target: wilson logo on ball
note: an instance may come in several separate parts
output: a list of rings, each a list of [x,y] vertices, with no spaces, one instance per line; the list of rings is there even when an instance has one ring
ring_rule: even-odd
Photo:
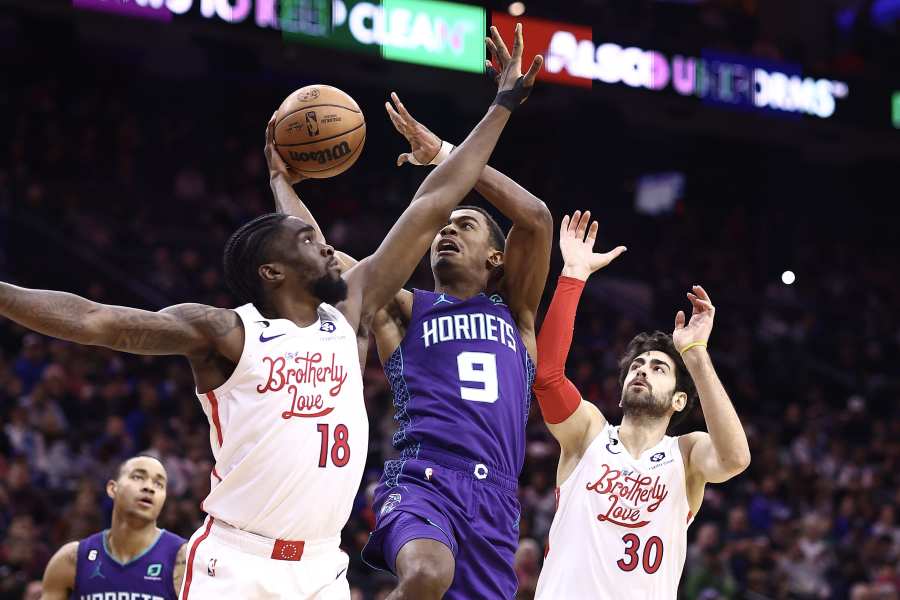
[[[288,151],[291,159],[304,162],[309,161],[316,161],[321,164],[339,159],[351,153],[351,148],[347,142],[341,142],[331,148],[319,151],[311,152],[299,152],[292,150]]]

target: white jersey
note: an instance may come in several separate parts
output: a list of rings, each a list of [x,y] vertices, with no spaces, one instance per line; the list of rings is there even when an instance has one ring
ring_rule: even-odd
[[[288,540],[315,540],[338,537],[349,517],[366,462],[369,426],[365,408],[355,330],[338,310],[326,304],[319,305],[317,322],[301,328],[288,319],[265,319],[251,303],[235,309],[243,323],[245,340],[241,358],[229,379],[215,390],[198,396],[210,423],[210,441],[215,459],[211,489],[202,506],[208,514],[236,528],[270,538]]]
[[[592,442],[572,473],[557,490],[558,506],[550,531],[547,556],[537,585],[536,600],[632,600],[675,600],[686,555],[687,530],[693,518],[687,502],[684,466],[677,437],[667,436],[636,459],[630,456],[618,438],[618,428],[608,424]]]

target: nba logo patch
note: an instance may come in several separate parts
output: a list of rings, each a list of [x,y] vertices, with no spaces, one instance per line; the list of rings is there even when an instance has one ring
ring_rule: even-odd
[[[211,558],[208,563],[207,570],[208,576],[215,577],[216,573],[216,569],[217,559],[215,558]]]
[[[87,556],[88,561],[95,561],[98,555],[98,551],[95,549],[91,549],[93,550],[90,550]]]
[[[380,513],[381,517],[395,509],[399,504],[401,500],[401,494],[397,493],[393,493],[388,496],[381,509]]]
[[[327,333],[332,333],[336,330],[336,326],[333,322],[329,321],[323,321],[319,329]]]

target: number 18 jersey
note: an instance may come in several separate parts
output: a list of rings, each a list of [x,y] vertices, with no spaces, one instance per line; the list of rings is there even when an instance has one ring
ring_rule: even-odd
[[[415,290],[411,318],[405,337],[384,367],[392,388],[399,427],[393,438],[394,447],[400,450],[403,458],[415,457],[420,448],[451,453],[493,466],[513,476],[517,476],[523,465],[525,445],[525,426],[528,414],[535,367],[526,350],[510,310],[501,296],[481,294],[464,300],[445,294]]]

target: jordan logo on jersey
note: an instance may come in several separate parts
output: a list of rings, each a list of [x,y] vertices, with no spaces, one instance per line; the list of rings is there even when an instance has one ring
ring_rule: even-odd
[[[607,510],[597,515],[598,521],[605,521],[628,528],[639,528],[651,523],[645,518],[645,512],[650,513],[655,512],[668,495],[667,486],[660,483],[660,476],[655,478],[637,473],[626,473],[603,464],[603,473],[595,482],[587,484],[586,489],[607,497],[609,501]]]
[[[293,417],[306,418],[322,417],[334,411],[334,406],[327,406],[334,397],[338,396],[348,376],[348,370],[337,362],[337,356],[333,352],[328,360],[319,352],[307,352],[294,355],[292,361],[297,367],[290,366],[285,357],[263,357],[263,362],[268,368],[268,377],[266,383],[256,387],[257,393],[278,392],[284,389],[287,393],[286,402],[290,402],[290,408],[282,413],[282,419],[289,419]],[[327,394],[323,397],[323,391]]]

